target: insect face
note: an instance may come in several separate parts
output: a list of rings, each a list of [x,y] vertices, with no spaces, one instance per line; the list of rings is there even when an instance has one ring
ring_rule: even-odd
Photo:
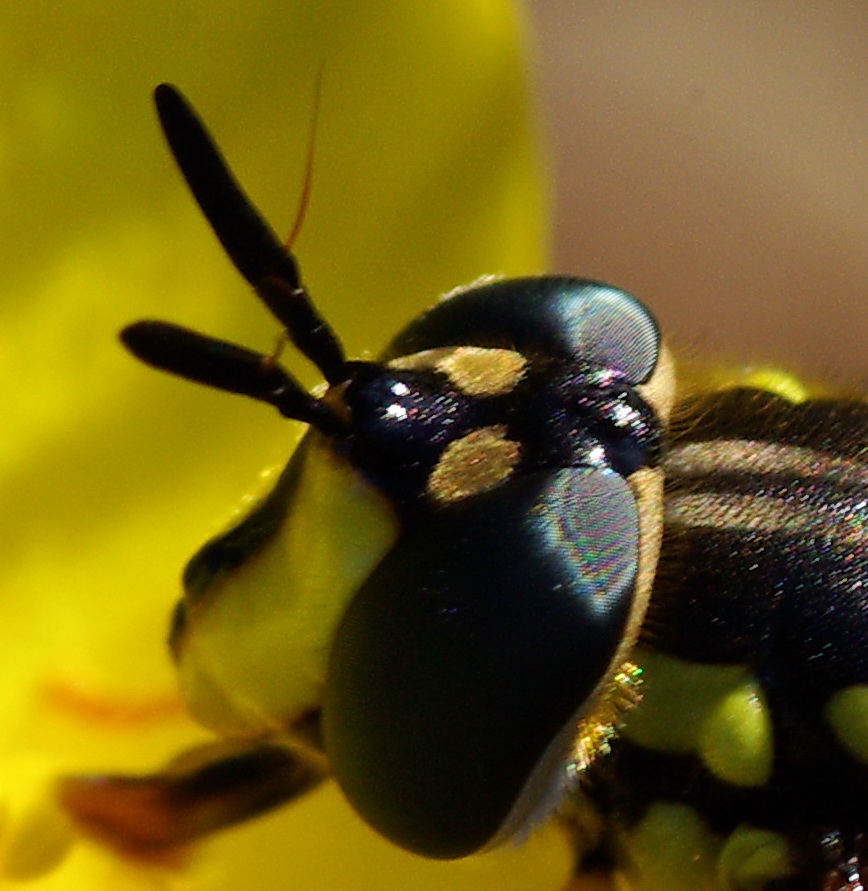
[[[452,294],[405,327],[376,361],[350,361],[302,286],[295,262],[241,192],[199,121],[177,92],[165,85],[156,92],[163,128],[193,193],[237,268],[328,382],[318,395],[307,394],[273,358],[161,322],[138,322],[122,334],[135,355],[172,373],[269,403],[311,429],[266,497],[230,530],[207,543],[190,562],[170,641],[192,714],[242,747],[144,778],[71,779],[62,790],[69,812],[127,848],[155,847],[152,826],[165,827],[160,845],[177,845],[299,796],[330,771],[362,817],[398,845],[433,858],[459,858],[520,836],[571,793],[580,871],[605,866],[630,891],[863,891],[866,868],[868,772],[868,472],[865,464],[868,412],[864,399],[803,399],[791,380],[773,392],[749,383],[681,397],[670,429],[673,371],[653,318],[633,296],[598,282],[554,276],[479,283]]]
[[[657,548],[663,423],[671,396],[671,376],[654,320],[632,296],[597,282],[555,277],[488,282],[457,292],[408,325],[377,362],[346,361],[337,339],[309,302],[292,259],[249,205],[190,109],[175,91],[165,86],[156,93],[162,122],[180,167],[231,258],[330,384],[322,397],[309,396],[272,359],[165,323],[141,322],[124,331],[124,342],[145,361],[185,377],[268,402],[313,428],[270,496],[234,529],[205,546],[186,570],[186,597],[176,615],[172,641],[193,711],[224,733],[291,735],[299,715],[320,714],[325,755],[343,791],[369,823],[406,848],[434,857],[461,857],[511,836],[562,787],[578,721],[613,720],[609,694],[644,615]],[[337,539],[354,556],[343,578],[329,578],[335,589],[314,591],[326,604],[314,669],[322,688],[306,690],[307,702],[277,678],[299,671],[298,641],[273,634],[291,630],[299,604],[307,555],[285,545],[310,474],[329,475],[337,512],[345,512],[348,497],[361,499],[367,527]]]

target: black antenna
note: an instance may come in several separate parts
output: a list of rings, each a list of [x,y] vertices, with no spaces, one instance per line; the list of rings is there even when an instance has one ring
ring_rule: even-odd
[[[311,395],[281,366],[270,357],[220,339],[216,339],[175,324],[157,321],[140,321],[126,327],[121,333],[122,342],[137,358],[158,369],[170,372],[183,378],[229,392],[244,395],[272,405],[284,416],[306,422],[326,433],[335,433],[346,427],[325,404]]]
[[[275,317],[280,321],[299,350],[316,365],[330,384],[342,383],[348,376],[348,368],[341,344],[332,329],[316,310],[301,282],[295,260],[241,189],[195,111],[175,88],[164,83],[155,89],[155,102],[162,127],[174,157],[197,202],[231,260]],[[129,326],[121,334],[122,342],[142,361],[185,378],[272,404],[284,415],[306,421],[327,432],[345,426],[326,405],[308,394],[273,358],[169,323],[146,321]]]
[[[153,93],[162,128],[174,157],[193,195],[233,263],[287,330],[293,343],[321,370],[329,384],[341,383],[345,377],[345,358],[339,340],[326,321],[319,315],[302,285],[295,260],[256,209],[235,179],[198,116],[177,89],[167,84],[160,84]]]

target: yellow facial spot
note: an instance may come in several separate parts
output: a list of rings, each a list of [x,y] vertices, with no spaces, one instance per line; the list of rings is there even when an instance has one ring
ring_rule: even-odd
[[[756,682],[750,680],[741,684],[721,698],[703,722],[699,743],[699,754],[708,769],[721,780],[738,786],[749,787],[761,786],[769,780],[773,765],[773,735],[772,722],[762,690]]]
[[[435,501],[448,503],[457,501],[491,488],[507,478],[520,458],[520,447],[518,443],[506,438],[506,428],[502,425],[493,425],[472,432],[448,445],[428,481],[427,492]]]
[[[513,390],[521,380],[527,367],[527,359],[518,352],[502,349],[487,349],[469,346],[457,348],[436,365],[437,370],[446,375],[451,383],[467,395],[481,397],[503,395]]]
[[[474,397],[490,397],[508,394],[517,386],[526,372],[527,360],[521,353],[512,350],[469,346],[430,349],[392,360],[388,363],[391,368],[410,370],[432,370],[443,374],[454,388],[467,395]]]
[[[825,717],[839,741],[849,751],[851,755],[863,763],[868,763],[868,685],[857,684],[844,689],[832,696],[824,709]]]

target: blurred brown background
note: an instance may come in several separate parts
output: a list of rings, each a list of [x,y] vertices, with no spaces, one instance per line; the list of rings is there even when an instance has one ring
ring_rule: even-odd
[[[682,353],[782,362],[788,369],[865,388],[868,381],[868,4],[861,2],[790,2],[663,0],[633,3],[533,0],[540,81],[555,172],[555,271],[598,277],[634,292],[651,306]]]

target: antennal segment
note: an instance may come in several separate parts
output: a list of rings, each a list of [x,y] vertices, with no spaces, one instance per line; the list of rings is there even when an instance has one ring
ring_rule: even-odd
[[[122,342],[137,358],[154,367],[195,382],[242,395],[273,405],[284,416],[305,422],[326,433],[336,433],[345,427],[325,404],[309,394],[284,368],[263,354],[200,333],[171,323],[156,321],[140,321],[125,328],[121,333]]]
[[[295,260],[243,191],[198,116],[177,89],[167,84],[162,84],[155,89],[155,101],[162,128],[173,155],[195,199],[231,260],[269,309],[287,330],[292,341],[319,369],[330,384],[340,383],[346,378],[346,362],[342,346],[331,328],[314,307],[301,282]]]

